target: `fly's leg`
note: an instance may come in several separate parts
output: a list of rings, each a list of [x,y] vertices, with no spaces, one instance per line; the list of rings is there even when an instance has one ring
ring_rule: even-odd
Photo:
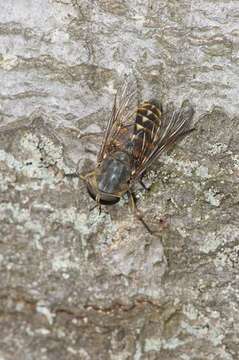
[[[105,132],[98,132],[84,133],[80,132],[82,133],[78,136],[78,138],[82,138],[90,136],[100,136],[102,137],[104,133]]]
[[[94,174],[95,171],[92,171],[86,174],[85,176],[81,174],[76,171],[77,172],[73,173],[66,174],[63,176],[70,178],[77,178],[75,177],[82,179],[80,180],[86,181],[87,177],[88,177]]]
[[[81,177],[79,173],[75,172],[75,173],[64,174],[65,177],[72,179],[73,178],[77,178]]]
[[[100,197],[98,193],[96,196],[96,200],[99,212],[99,216],[101,214],[101,210]]]
[[[136,217],[144,226],[148,232],[149,232],[152,236],[153,232],[146,223],[143,219],[143,217],[141,213],[137,207],[136,202],[136,200],[134,194],[130,191],[128,191],[128,196],[130,201],[130,205],[133,212]]]
[[[150,192],[150,185],[149,187],[145,185],[142,178],[143,178],[143,175],[142,175],[139,180],[140,185],[142,186],[144,190],[148,192],[149,190]]]
[[[72,173],[64,173],[64,177],[72,179],[73,178],[82,178],[80,179],[84,180],[84,178],[79,172],[79,167],[80,161],[78,161],[76,165],[76,168],[74,172]]]
[[[67,127],[66,130],[72,132],[76,133],[77,134],[77,138],[81,138],[80,139],[84,137],[93,136],[103,136],[104,133],[102,132],[92,132],[86,133],[82,132],[79,128],[75,127]]]
[[[101,211],[102,209],[101,205],[97,203],[96,205],[95,203],[95,205],[91,207],[89,211],[91,212],[92,211],[96,208],[98,208],[99,212],[98,215],[101,215]]]
[[[92,206],[89,210],[90,212],[94,210],[96,208],[98,208],[99,212],[99,216],[101,213],[101,205],[97,203],[96,204]]]

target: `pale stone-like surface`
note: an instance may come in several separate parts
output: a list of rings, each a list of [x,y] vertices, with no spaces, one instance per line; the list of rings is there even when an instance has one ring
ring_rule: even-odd
[[[0,215],[0,360],[52,359],[173,360],[235,360],[239,358],[239,260],[238,181],[239,175],[238,64],[238,9],[236,1],[191,0],[173,1],[43,0],[37,0],[0,1]],[[99,215],[81,180],[67,175],[92,168],[101,137],[78,137],[81,133],[101,132],[107,121],[115,92],[125,73],[130,71],[137,80],[141,98],[160,98],[164,105],[172,101],[176,107],[186,98],[192,102],[196,110],[194,119],[196,130],[169,154],[162,156],[148,173],[144,181],[152,187],[148,193],[137,187],[136,193],[141,211],[156,234],[151,236],[130,213],[126,199]]]

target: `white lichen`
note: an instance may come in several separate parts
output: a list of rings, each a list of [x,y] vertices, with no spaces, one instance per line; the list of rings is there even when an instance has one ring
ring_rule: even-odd
[[[188,304],[183,306],[183,313],[191,320],[196,320],[198,316],[198,311],[192,304]]]
[[[51,312],[49,308],[48,308],[44,302],[40,301],[39,301],[36,306],[36,312],[40,314],[45,316],[49,324],[51,325],[53,324],[53,320],[55,316],[55,314]]]
[[[221,194],[217,194],[214,189],[209,189],[206,193],[205,191],[204,197],[205,195],[205,200],[210,204],[215,207],[219,207],[222,199],[223,197],[223,195]]]
[[[209,144],[210,149],[209,149],[208,153],[211,155],[215,155],[223,153],[227,150],[228,147],[229,146],[223,143],[216,143],[214,144]],[[229,153],[229,151],[226,152]]]
[[[80,268],[80,263],[79,258],[75,257],[74,260],[75,261],[71,260],[71,255],[69,252],[65,251],[62,253],[58,253],[55,255],[53,257],[51,261],[53,271],[57,271],[55,272],[62,271],[66,271]]]
[[[161,350],[162,344],[161,339],[155,338],[147,338],[145,339],[144,350],[146,352],[155,351],[159,352]]]
[[[171,164],[175,166],[176,170],[180,171],[181,172],[185,175],[190,177],[194,175],[194,174],[200,178],[204,179],[209,178],[210,178],[210,176],[208,172],[208,168],[206,166],[202,165],[197,161],[183,161],[167,155],[163,155],[161,159],[162,159],[165,164]]]

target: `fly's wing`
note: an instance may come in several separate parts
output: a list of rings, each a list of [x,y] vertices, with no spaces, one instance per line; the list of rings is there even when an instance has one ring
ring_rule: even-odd
[[[115,96],[112,110],[110,118],[107,124],[102,143],[97,159],[97,163],[100,163],[104,156],[109,150],[112,146],[115,140],[123,127],[129,126],[137,107],[137,90],[136,83],[132,81],[125,81],[125,83],[120,87]]]
[[[163,151],[169,150],[176,142],[180,140],[186,135],[194,129],[190,129],[190,125],[194,112],[193,108],[186,100],[182,105],[180,111],[175,111],[170,118],[167,115],[161,116],[160,109],[157,110],[155,104],[151,102],[143,103],[141,107],[139,107],[136,118],[134,138],[134,168],[132,172],[132,178],[136,178],[143,174],[143,173]],[[146,106],[149,108],[148,112],[144,111]]]

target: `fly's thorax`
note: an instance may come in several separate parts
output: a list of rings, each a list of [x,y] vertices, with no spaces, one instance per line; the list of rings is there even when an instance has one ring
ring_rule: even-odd
[[[96,177],[97,186],[99,191],[104,193],[113,194],[122,194],[128,190],[128,185],[130,178],[131,173],[130,166],[130,157],[126,152],[118,151],[107,157],[103,160],[98,169],[98,173]]]
[[[130,169],[130,156],[126,153],[122,151],[118,151],[102,160],[95,170],[91,172],[84,177],[89,195],[95,200],[99,203],[109,205],[117,203],[120,199],[122,195],[128,191],[131,172]]]

